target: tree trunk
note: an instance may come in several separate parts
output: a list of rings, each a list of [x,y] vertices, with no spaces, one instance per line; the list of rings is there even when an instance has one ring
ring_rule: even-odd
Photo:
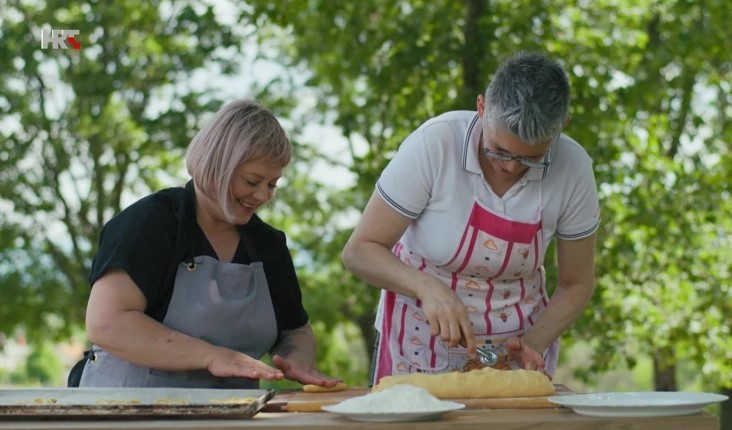
[[[722,388],[718,391],[722,394],[728,396],[728,400],[720,404],[720,430],[732,430],[732,389],[728,388]]]
[[[374,326],[375,313],[368,313],[363,315],[357,319],[357,323],[361,331],[366,346],[369,368],[367,375],[369,384],[371,384],[372,370],[375,364],[374,360],[375,346],[375,342],[377,333]]]
[[[675,363],[673,353],[667,349],[663,349],[655,352],[653,361],[654,369],[654,386],[656,391],[677,391],[677,384],[675,372]]]
[[[484,93],[487,83],[487,76],[483,76],[484,59],[487,54],[487,45],[489,33],[483,26],[481,21],[486,11],[487,2],[483,0],[465,0],[465,23],[463,31],[465,42],[462,61],[462,71],[463,85],[461,89],[461,94],[457,101],[459,109],[474,109],[477,96]]]

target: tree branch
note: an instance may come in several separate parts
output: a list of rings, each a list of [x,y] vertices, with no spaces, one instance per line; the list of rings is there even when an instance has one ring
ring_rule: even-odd
[[[684,131],[687,120],[691,110],[691,103],[693,95],[693,90],[696,79],[695,73],[687,66],[683,66],[681,81],[681,104],[676,119],[670,123],[672,132],[670,145],[666,153],[667,157],[672,158],[677,154],[680,144],[680,139]]]

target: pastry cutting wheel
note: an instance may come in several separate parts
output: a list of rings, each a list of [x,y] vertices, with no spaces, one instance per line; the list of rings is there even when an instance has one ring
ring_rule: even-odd
[[[491,351],[485,351],[479,347],[477,348],[477,352],[479,360],[483,365],[488,366],[492,366],[498,363],[498,358],[496,354]]]

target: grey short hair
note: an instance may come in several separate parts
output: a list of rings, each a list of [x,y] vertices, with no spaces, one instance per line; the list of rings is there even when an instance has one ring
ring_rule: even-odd
[[[236,168],[247,161],[260,160],[284,167],[290,163],[292,149],[290,141],[280,123],[272,113],[257,102],[250,100],[237,100],[226,105],[194,136],[187,149],[186,156],[186,167],[195,184],[205,195],[217,198],[227,218],[233,219],[230,200],[232,178]]]
[[[556,138],[560,133],[569,115],[569,83],[564,71],[558,63],[547,58],[544,54],[520,52],[503,63],[488,87],[485,94],[486,119],[492,126],[508,132],[531,145],[539,144]]]

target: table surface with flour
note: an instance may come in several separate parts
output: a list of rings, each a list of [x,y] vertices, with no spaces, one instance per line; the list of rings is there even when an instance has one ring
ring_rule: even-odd
[[[383,391],[371,392],[367,389],[351,389],[336,393],[321,393],[319,402],[310,401],[298,402],[293,400],[302,392],[274,394],[266,391],[246,391],[246,402],[229,402],[242,393],[199,391],[144,391],[148,398],[134,391],[94,392],[96,400],[92,402],[85,401],[90,393],[84,390],[34,392],[30,402],[12,403],[6,400],[8,410],[39,413],[19,416],[0,415],[0,430],[115,430],[130,429],[183,430],[204,428],[208,430],[239,429],[263,429],[278,430],[301,429],[336,429],[340,430],[381,429],[474,430],[478,428],[507,430],[530,429],[619,429],[627,430],[653,428],[675,429],[718,429],[718,418],[700,409],[696,412],[677,416],[588,416],[546,401],[485,404],[436,399],[421,388],[408,385],[397,385]],[[713,398],[697,401],[697,405],[717,401]],[[102,394],[111,398],[100,403],[98,397]],[[93,409],[78,409],[80,402]],[[13,396],[30,394],[22,392],[12,392]],[[275,408],[263,405],[268,399]],[[298,407],[306,404],[315,407],[308,409]],[[150,393],[163,397],[164,403]],[[220,397],[234,395],[231,399]],[[279,395],[284,401],[276,401]]]
[[[95,421],[81,420],[47,421],[29,420],[0,422],[0,430],[124,430],[133,428],[147,430],[181,430],[202,429],[213,430],[236,429],[252,430],[337,429],[342,430],[385,429],[465,430],[486,429],[516,430],[521,429],[553,430],[592,429],[635,430],[655,428],[673,430],[716,430],[720,426],[717,417],[707,413],[677,417],[635,418],[608,418],[581,416],[567,409],[542,409],[520,410],[503,409],[499,410],[463,410],[446,413],[434,421],[378,423],[355,421],[326,412],[300,413],[260,413],[251,419],[206,419],[184,420],[180,419],[128,420],[107,420]]]
[[[704,411],[703,407],[727,400],[725,396],[709,393],[664,392],[612,393],[612,397],[604,397],[601,393],[577,394],[558,384],[548,395],[522,398],[482,399],[437,398],[424,388],[409,384],[396,384],[379,390],[353,388],[331,393],[305,393],[301,390],[279,393],[268,390],[211,390],[110,388],[44,389],[14,389],[0,390],[0,430],[84,429],[88,430],[145,429],[296,429],[396,429],[400,428],[453,430],[478,428],[508,430],[517,429],[666,429],[719,429],[719,418]]]

